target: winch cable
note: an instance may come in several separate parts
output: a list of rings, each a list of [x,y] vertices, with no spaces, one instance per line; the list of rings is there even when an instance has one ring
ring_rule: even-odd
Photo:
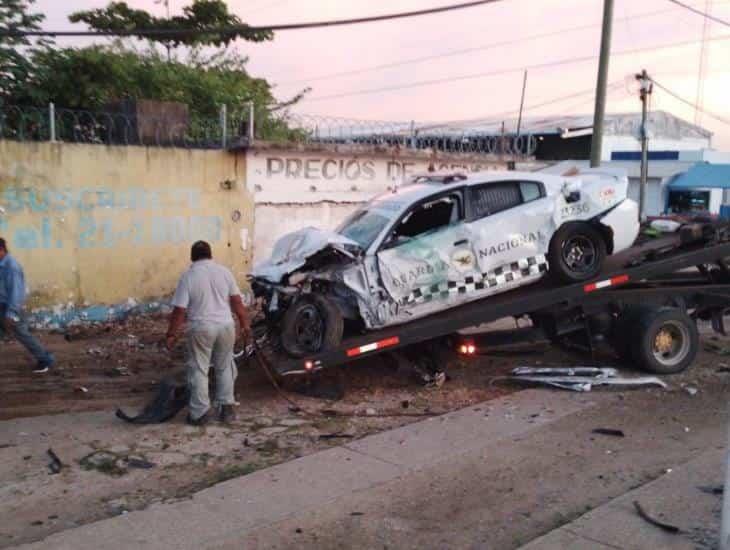
[[[292,412],[301,413],[307,416],[315,418],[323,417],[354,417],[377,418],[402,417],[428,417],[439,416],[445,412],[385,412],[370,414],[359,412],[353,412],[339,411],[332,409],[313,411],[300,405],[286,394],[277,381],[271,370],[268,360],[260,348],[256,339],[252,339],[252,344],[254,349],[253,358],[263,371],[278,395],[282,399],[290,406]]]

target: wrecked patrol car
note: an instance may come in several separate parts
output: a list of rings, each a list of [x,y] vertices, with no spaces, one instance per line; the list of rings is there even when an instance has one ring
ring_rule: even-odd
[[[547,273],[560,283],[581,282],[597,276],[607,255],[631,247],[639,232],[637,204],[627,197],[628,180],[625,175],[589,170],[570,177],[531,173],[490,171],[476,174],[432,174],[419,176],[394,191],[381,194],[350,215],[334,232],[309,227],[284,236],[276,243],[271,258],[255,266],[250,279],[255,296],[261,300],[270,335],[274,331],[283,349],[295,358],[337,347],[346,329],[360,332],[406,322],[536,281]]]

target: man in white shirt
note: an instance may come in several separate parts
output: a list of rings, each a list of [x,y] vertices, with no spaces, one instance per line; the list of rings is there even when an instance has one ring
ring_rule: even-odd
[[[213,414],[209,397],[208,378],[209,368],[212,362],[216,375],[216,392],[214,406],[218,411],[220,420],[227,423],[235,419],[234,406],[234,385],[237,373],[233,355],[236,333],[232,311],[237,317],[242,335],[247,338],[250,332],[250,324],[240,291],[230,270],[212,260],[211,246],[206,242],[198,240],[191,248],[192,265],[181,277],[172,301],[173,311],[171,315],[166,340],[168,351],[173,348],[182,325],[187,318],[187,377],[190,394],[188,423],[201,426],[207,423]]]

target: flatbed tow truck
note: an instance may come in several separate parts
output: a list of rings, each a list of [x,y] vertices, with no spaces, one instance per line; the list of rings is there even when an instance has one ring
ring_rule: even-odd
[[[554,343],[568,336],[581,339],[592,352],[595,341],[608,342],[624,360],[650,372],[665,374],[681,372],[691,364],[698,350],[697,320],[711,321],[713,330],[725,334],[723,316],[730,307],[730,227],[726,224],[698,223],[683,226],[679,231],[635,246],[610,258],[600,276],[588,282],[559,286],[546,279],[531,285],[469,303],[411,322],[344,338],[340,346],[315,355],[295,359],[278,352],[268,359],[278,376],[305,375],[384,353],[406,348],[416,353],[432,354],[436,347],[445,346],[465,354],[480,353],[486,344],[490,334],[462,336],[461,331],[508,317],[529,318],[535,331]]]

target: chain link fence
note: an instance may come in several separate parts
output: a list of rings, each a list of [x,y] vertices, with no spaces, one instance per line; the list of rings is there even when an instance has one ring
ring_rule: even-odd
[[[0,139],[24,141],[50,141],[113,145],[129,145],[194,148],[224,148],[252,144],[257,140],[282,143],[344,145],[367,148],[375,146],[433,150],[454,153],[524,156],[533,155],[537,147],[537,140],[533,135],[492,134],[476,129],[462,129],[430,124],[420,125],[414,121],[404,122],[363,120],[294,113],[286,110],[271,110],[247,104],[237,110],[222,106],[218,117],[201,117],[190,114],[163,117],[116,112],[97,112],[60,108],[50,104],[44,108],[23,106],[0,106]]]

